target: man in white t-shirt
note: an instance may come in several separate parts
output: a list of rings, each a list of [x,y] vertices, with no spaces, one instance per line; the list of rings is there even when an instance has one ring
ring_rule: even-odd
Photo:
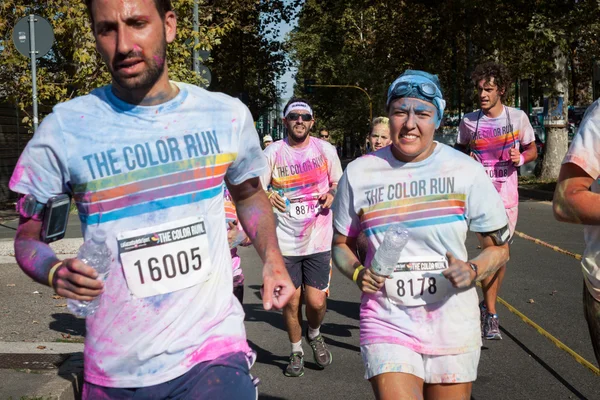
[[[482,164],[503,200],[504,207],[508,218],[511,237],[514,233],[518,215],[518,175],[517,168],[524,164],[535,160],[537,156],[534,132],[527,116],[523,111],[503,105],[510,80],[506,67],[500,63],[489,62],[477,66],[472,75],[472,79],[477,89],[481,109],[465,115],[459,126],[459,133],[455,147],[466,153],[470,153],[471,157]],[[485,299],[480,303],[482,335],[485,339],[498,340],[502,338],[499,328],[499,320],[496,309],[496,300],[507,266],[502,266],[495,275],[481,282]]]
[[[596,100],[588,109],[563,161],[554,195],[553,206],[555,217],[560,221],[581,224],[585,225],[584,231],[586,247],[581,263],[584,276],[583,301],[585,314],[596,358],[600,364],[600,206],[600,100]]]
[[[294,291],[276,242],[274,217],[259,178],[267,166],[249,110],[238,99],[169,80],[165,49],[176,35],[176,17],[168,0],[86,0],[97,48],[112,76],[112,84],[59,105],[46,117],[21,155],[10,182],[10,189],[21,194],[17,205],[21,218],[15,241],[15,253],[18,264],[32,279],[52,287],[59,295],[78,301],[89,301],[100,296],[98,310],[86,319],[83,398],[211,398],[256,399],[256,388],[248,371],[254,358],[246,340],[243,309],[232,293],[232,266],[227,238],[223,188],[225,184],[237,206],[237,214],[264,262],[264,309],[283,307]],[[106,232],[106,242],[113,256],[107,278],[100,280],[96,271],[77,258],[60,261],[52,249],[40,239],[44,205],[49,199],[65,192],[75,199],[86,240],[99,230]]]
[[[301,308],[303,291],[308,323],[307,338],[316,362],[322,369],[331,363],[332,357],[319,330],[324,318],[331,274],[331,243],[333,232],[331,206],[342,170],[336,150],[330,143],[313,137],[309,134],[314,122],[312,109],[307,100],[292,98],[284,108],[283,121],[288,131],[288,137],[271,145],[264,152],[270,165],[261,179],[266,190],[270,186],[269,198],[274,209],[277,222],[276,230],[280,248],[285,260],[288,271],[296,288],[295,294],[283,311],[283,315],[291,346],[290,362],[285,371],[285,376],[298,377],[304,375],[304,354],[302,346],[302,321]]]

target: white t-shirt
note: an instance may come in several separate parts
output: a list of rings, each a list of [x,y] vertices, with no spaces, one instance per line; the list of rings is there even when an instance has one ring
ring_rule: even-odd
[[[505,107],[501,115],[495,118],[489,118],[480,111],[476,111],[465,115],[459,126],[459,132],[457,143],[470,146],[471,151],[484,167],[502,198],[506,209],[518,206],[518,178],[517,169],[510,158],[510,149],[520,144],[525,146],[535,141],[535,134],[527,116],[523,111],[510,107]]]
[[[239,101],[223,94],[210,92],[188,84],[177,83],[180,91],[174,99],[160,105],[144,107],[128,104],[115,97],[109,86],[97,89],[89,94],[58,105],[44,120],[21,156],[10,183],[10,188],[16,192],[33,194],[41,203],[60,193],[70,193],[76,202],[85,238],[89,239],[96,229],[101,228],[108,234],[107,242],[114,257],[98,311],[86,320],[87,331],[84,355],[85,379],[94,384],[110,387],[145,387],[165,382],[182,375],[198,363],[216,358],[227,353],[249,350],[243,325],[244,311],[232,294],[232,268],[226,233],[223,187],[225,177],[234,185],[263,174],[266,164],[249,110]],[[152,293],[158,281],[161,285],[162,293],[145,297],[139,293]],[[184,286],[193,280],[194,285],[170,291],[175,281]],[[152,254],[161,254],[151,268],[146,268]],[[170,256],[160,252],[178,246]]]
[[[465,242],[467,231],[490,232],[506,226],[507,220],[501,199],[481,165],[467,156],[437,141],[434,151],[426,160],[405,164],[394,157],[390,146],[363,156],[349,164],[339,184],[334,206],[334,226],[340,233],[349,237],[357,237],[361,230],[365,233],[369,244],[365,265],[369,267],[388,227],[400,225],[409,231],[409,240],[400,257],[400,262],[445,258],[447,251],[465,262],[468,258]],[[461,290],[453,288],[446,278],[437,276],[438,290],[447,289],[448,296],[441,300],[417,306],[399,305],[385,287],[375,294],[362,294],[360,327],[361,345],[377,343],[397,343],[420,353],[433,355],[458,354],[477,350],[481,344],[478,299],[475,287]],[[419,290],[419,282],[404,281],[402,290]]]
[[[596,100],[587,110],[581,123],[577,134],[573,139],[572,143],[562,163],[573,163],[581,168],[594,179],[590,189],[594,193],[600,193],[600,100]],[[593,297],[600,302],[600,225],[586,225],[584,228],[584,234],[586,247],[581,264],[587,287]]]
[[[337,184],[342,174],[341,163],[334,146],[320,139],[310,137],[308,146],[301,148],[291,147],[286,139],[273,143],[264,150],[270,168],[263,174],[262,181],[265,190],[270,183],[274,191],[283,190],[284,194],[290,201],[290,211],[286,213],[275,211],[277,223],[277,235],[281,251],[284,256],[301,256],[330,251],[333,232],[331,210],[318,210],[318,198],[322,195],[329,192],[332,185]]]

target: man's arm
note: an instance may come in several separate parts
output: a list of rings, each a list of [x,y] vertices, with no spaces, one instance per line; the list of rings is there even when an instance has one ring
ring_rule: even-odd
[[[589,189],[595,179],[577,165],[573,163],[566,163],[561,166],[558,180],[554,194],[553,203],[554,216],[558,221],[589,225],[600,225],[600,198],[600,194],[591,192]]]
[[[230,194],[236,206],[238,218],[262,260],[264,264],[263,271],[264,292],[263,299],[264,308],[268,310],[273,307],[280,309],[285,306],[295,291],[295,288],[286,269],[279,247],[275,231],[275,220],[271,205],[261,185],[259,178],[251,178],[238,185],[227,183]]]
[[[41,221],[21,217],[14,243],[16,261],[23,271],[33,279],[40,283],[53,287],[57,294],[72,299],[88,301],[101,294],[103,290],[103,282],[96,279],[98,275],[96,271],[79,260],[71,259],[60,261],[50,246],[39,239],[42,225]],[[49,275],[52,268],[58,264],[51,282],[49,282]]]
[[[538,154],[536,145],[535,141],[523,146],[524,151],[521,153],[519,149],[515,148],[514,147],[510,149],[510,154],[511,160],[516,166],[520,166],[528,163],[537,159]]]

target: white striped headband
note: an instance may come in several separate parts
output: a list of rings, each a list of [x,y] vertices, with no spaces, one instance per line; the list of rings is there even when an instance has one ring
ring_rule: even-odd
[[[288,106],[284,114],[284,118],[293,110],[304,110],[313,115],[313,113],[312,109],[307,103],[303,102],[294,102]]]

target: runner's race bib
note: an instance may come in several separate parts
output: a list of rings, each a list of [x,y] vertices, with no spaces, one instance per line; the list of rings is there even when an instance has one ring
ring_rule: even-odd
[[[387,296],[391,302],[397,305],[408,306],[419,306],[436,303],[443,300],[447,297],[452,286],[449,280],[442,275],[442,271],[449,267],[446,257],[440,256],[419,256],[417,257],[405,257],[397,264],[391,279],[386,280],[385,285]]]
[[[290,204],[290,209],[289,214],[291,218],[301,220],[314,218],[320,211],[320,205],[318,199],[301,202],[294,202]]]
[[[493,181],[498,182],[504,182],[507,180],[510,170],[510,166],[513,162],[509,160],[503,160],[501,161],[484,161],[483,165],[488,175]]]
[[[208,241],[205,223],[203,217],[191,217],[155,226],[123,232],[117,235],[119,253],[125,276],[130,291],[136,298],[143,298],[172,292],[194,286],[209,279],[212,272],[212,267],[209,256]]]

